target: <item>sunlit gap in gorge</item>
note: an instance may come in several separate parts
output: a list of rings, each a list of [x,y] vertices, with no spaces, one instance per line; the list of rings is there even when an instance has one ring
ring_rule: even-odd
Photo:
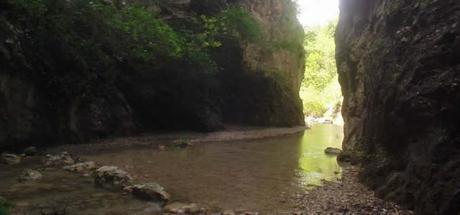
[[[306,123],[311,127],[311,130],[306,132],[301,141],[299,152],[301,153],[299,160],[299,164],[301,184],[306,185],[321,185],[323,180],[333,181],[341,177],[341,169],[336,160],[336,156],[328,156],[324,155],[324,149],[330,147],[337,148],[341,148],[343,137],[343,120],[341,114],[342,95],[340,86],[338,82],[338,77],[335,58],[335,43],[334,36],[339,14],[338,0],[297,0],[298,10],[298,18],[304,27],[305,35],[305,40],[304,44],[306,56],[305,73],[301,88],[300,95],[303,101],[303,106]]]
[[[304,27],[305,33],[305,40],[304,44],[306,55],[305,74],[300,93],[303,103],[304,112],[307,124],[318,123],[331,123],[339,125],[343,125],[343,121],[341,115],[341,108],[342,98],[340,86],[338,82],[338,78],[335,57],[335,43],[334,36],[339,14],[338,0],[297,0],[298,10],[298,18]]]

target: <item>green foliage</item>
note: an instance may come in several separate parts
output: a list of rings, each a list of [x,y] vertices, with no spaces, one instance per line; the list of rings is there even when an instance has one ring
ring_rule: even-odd
[[[319,89],[312,87],[306,87],[305,85],[301,87],[300,95],[303,100],[304,114],[310,116],[315,116],[319,117],[323,115],[328,109],[334,107],[338,104],[340,104],[342,95],[341,96],[340,86],[336,77],[323,89]]]
[[[247,11],[239,7],[230,7],[213,16],[202,16],[193,18],[199,27],[195,29],[175,29],[161,19],[155,14],[143,6],[130,4],[125,6],[119,6],[100,0],[78,0],[70,1],[48,0],[18,0],[14,2],[19,15],[17,19],[39,36],[53,31],[66,45],[68,49],[72,49],[74,53],[79,54],[83,64],[87,64],[89,60],[102,62],[98,59],[87,59],[91,56],[105,56],[103,62],[109,63],[110,57],[120,59],[134,58],[146,61],[156,61],[184,59],[189,62],[201,61],[197,64],[210,64],[211,70],[215,69],[208,50],[219,47],[222,43],[217,39],[222,36],[243,37],[249,40],[256,40],[261,34],[260,27]],[[110,53],[116,56],[106,56]]]
[[[233,6],[224,10],[217,15],[213,17],[206,16],[202,15],[201,18],[203,21],[206,30],[205,32],[206,36],[210,37],[223,36],[228,36],[242,38],[252,42],[256,42],[261,38],[262,32],[261,28],[258,22],[245,10],[240,7]]]
[[[44,0],[16,0],[15,3],[21,10],[21,11],[29,16],[36,17],[40,17],[44,15],[47,11],[47,8],[44,2]]]
[[[138,56],[146,60],[151,60],[157,56],[162,56],[174,58],[180,58],[183,54],[186,41],[175,31],[167,24],[160,20],[151,12],[140,6],[128,6],[116,11],[112,11],[107,18],[111,27],[124,33],[129,36],[131,45],[131,50]],[[107,6],[102,6],[102,10],[107,10]]]
[[[332,22],[324,26],[320,26],[309,29],[306,30],[305,44],[306,54],[306,66],[304,84],[307,86],[316,87],[314,88],[320,89],[324,88],[334,77],[337,73],[335,58],[335,47],[334,34],[335,30],[336,22]]]
[[[231,7],[225,10],[216,18],[225,25],[222,30],[227,34],[233,35],[238,34],[244,38],[252,42],[256,41],[261,38],[262,31],[260,26],[254,18],[246,11],[239,7]]]
[[[178,126],[183,126],[184,122],[198,123],[208,115],[219,115],[220,102],[219,98],[220,86],[217,80],[219,68],[216,62],[216,49],[222,45],[223,40],[256,40],[261,34],[260,27],[247,11],[239,7],[230,7],[207,15],[187,17],[182,19],[166,20],[145,6],[130,3],[122,4],[118,1],[94,0],[8,0],[12,6],[6,14],[8,21],[25,33],[20,35],[21,53],[29,64],[24,70],[44,88],[45,94],[53,99],[52,107],[65,109],[75,98],[96,96],[102,87],[108,92],[121,91],[137,114],[144,116],[141,121],[166,127],[173,124],[171,118],[175,118]],[[155,0],[161,6],[167,1]],[[153,5],[153,1],[143,1]]]
[[[9,214],[8,209],[1,206],[0,207],[0,215],[8,215]]]
[[[336,106],[335,105],[341,101],[341,95],[340,86],[337,80],[337,71],[335,59],[335,46],[334,35],[336,22],[332,22],[324,26],[319,26],[308,29],[306,29],[305,38],[306,62],[305,73],[305,77],[302,84],[301,96],[304,102],[304,111],[306,115],[322,116],[329,108]]]
[[[7,201],[7,200],[0,196],[0,215],[8,215],[9,213],[9,209],[13,207],[13,204],[12,204],[8,202]]]

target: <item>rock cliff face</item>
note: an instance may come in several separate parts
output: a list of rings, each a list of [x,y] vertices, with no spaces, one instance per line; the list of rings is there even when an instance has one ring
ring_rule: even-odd
[[[233,3],[247,9],[260,24],[265,39],[263,43],[238,42],[240,48],[234,49],[225,46],[220,50],[225,53],[224,58],[226,62],[222,62],[225,68],[221,77],[225,86],[226,95],[230,95],[225,102],[225,111],[227,122],[260,125],[264,126],[271,125],[280,126],[299,125],[304,123],[302,105],[299,93],[304,69],[303,27],[297,22],[295,5],[289,0],[269,0],[265,1],[253,0],[243,0]],[[230,54],[233,58],[231,64],[233,65],[228,65],[228,51],[235,50],[236,53]],[[242,72],[235,72],[242,68]],[[232,43],[226,45],[232,46]]]
[[[362,175],[364,181],[377,190],[380,195],[403,203],[413,208],[420,214],[458,214],[460,210],[460,118],[459,110],[460,104],[460,2],[456,0],[430,1],[354,0],[342,0],[340,4],[341,10],[339,25],[336,33],[338,69],[344,96],[343,114],[345,119],[345,134],[343,159],[351,157],[362,161],[366,169]]]
[[[112,4],[119,8],[132,4],[142,4],[179,32],[188,32],[183,27],[195,22],[202,15],[212,16],[229,7],[236,6],[243,8],[258,22],[262,32],[260,43],[239,38],[221,38],[222,46],[213,50],[212,57],[217,64],[218,73],[209,75],[185,60],[163,66],[174,60],[164,59],[140,64],[138,59],[131,59],[129,55],[114,52],[111,46],[117,46],[120,38],[100,27],[104,23],[94,19],[89,21],[79,18],[78,14],[66,13],[77,17],[73,19],[58,19],[58,24],[69,22],[67,26],[79,26],[78,30],[62,27],[63,31],[38,20],[53,20],[46,17],[53,8],[61,7],[65,10],[71,7],[64,4],[87,4],[86,0],[60,1],[39,0],[34,4],[27,1],[3,1],[0,7],[0,148],[57,143],[72,141],[80,142],[95,138],[156,130],[189,129],[205,131],[219,129],[225,124],[268,126],[291,126],[303,124],[302,106],[298,93],[303,75],[304,54],[303,49],[303,31],[297,20],[294,4],[289,0],[258,1],[254,0],[211,0],[150,1],[135,0],[122,3],[118,1],[100,1],[104,4]],[[71,42],[81,38],[91,42],[97,37],[106,38],[90,46],[89,52],[82,52],[84,43],[75,45]],[[34,13],[20,13],[14,8],[19,2]]]

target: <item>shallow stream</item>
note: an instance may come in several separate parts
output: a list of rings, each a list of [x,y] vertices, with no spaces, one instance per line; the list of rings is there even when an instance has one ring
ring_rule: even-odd
[[[183,149],[171,146],[162,152],[155,147],[120,150],[98,151],[93,153],[73,152],[84,159],[95,161],[100,165],[115,165],[127,171],[139,182],[156,182],[164,186],[173,195],[173,200],[194,202],[211,208],[228,209],[243,209],[258,211],[262,214],[279,214],[288,213],[294,206],[295,195],[304,193],[313,187],[321,185],[322,180],[334,181],[341,177],[341,169],[335,157],[324,155],[325,147],[340,147],[343,136],[342,127],[333,125],[317,125],[301,134],[261,140],[221,142],[197,143],[190,147]],[[41,201],[46,202],[57,198],[63,201],[67,199],[66,204],[75,209],[71,202],[76,202],[87,215],[98,208],[98,214],[132,214],[141,214],[155,209],[155,205],[149,205],[122,195],[98,190],[92,186],[90,178],[84,178],[80,176],[67,176],[71,173],[59,172],[44,172],[44,180],[30,184],[16,184],[13,167],[0,166],[0,195],[20,205],[39,205]],[[33,166],[33,164],[21,164],[21,168]]]

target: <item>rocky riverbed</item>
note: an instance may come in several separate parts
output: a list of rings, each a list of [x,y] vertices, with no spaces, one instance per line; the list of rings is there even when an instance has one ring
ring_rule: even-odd
[[[10,177],[18,180],[6,180],[1,186],[0,193],[8,198],[14,205],[10,214],[83,214],[124,214],[128,213],[137,214],[216,214],[228,215],[239,214],[273,214],[253,212],[244,209],[222,210],[215,208],[209,208],[193,203],[173,201],[166,205],[170,197],[161,186],[155,183],[136,185],[126,189],[138,189],[131,197],[128,192],[121,190],[117,192],[97,188],[93,183],[93,177],[85,173],[94,168],[91,166],[75,172],[52,168],[35,164],[38,158],[31,158],[16,166],[0,166],[4,177],[7,169]],[[290,210],[282,214],[308,215],[313,214],[373,214],[378,215],[391,214],[412,215],[411,211],[406,210],[395,204],[375,197],[373,192],[368,189],[358,181],[359,168],[355,166],[344,166],[342,179],[335,182],[324,181],[323,186],[312,186],[309,191],[301,194],[297,193],[284,194],[285,198],[276,203],[282,206],[287,201],[293,201],[297,204]],[[102,167],[95,171],[96,183],[103,183],[99,187],[108,186],[112,187],[113,183],[118,184],[117,180],[131,180],[129,174],[116,167]],[[44,175],[44,177],[30,177],[23,179],[23,173],[32,171],[31,166],[37,174]]]

